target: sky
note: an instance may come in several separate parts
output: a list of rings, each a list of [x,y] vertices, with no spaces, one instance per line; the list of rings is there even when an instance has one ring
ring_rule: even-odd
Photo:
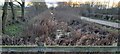
[[[120,0],[72,0],[70,1],[77,2],[75,1],[85,3],[86,1],[90,1],[99,2],[110,2],[109,5],[112,6],[114,1],[114,3],[118,3]],[[67,2],[71,0],[47,0],[45,1],[52,2],[57,2],[60,1],[58,2],[67,1]],[[49,3],[48,6],[51,6]],[[55,6],[57,6],[56,3]]]
[[[114,1],[114,3],[118,3],[120,0],[71,0],[72,1],[74,2],[78,1],[79,2],[83,2],[83,3],[87,1],[90,1],[99,2],[97,1],[101,2],[105,2],[103,1],[110,2],[109,5],[112,6],[113,2]],[[57,5],[56,3],[59,2],[66,2],[71,1],[69,0],[45,0],[45,2],[47,2],[48,7],[50,7],[54,5],[55,8]],[[26,0],[26,2],[31,2],[29,1],[38,2],[43,2],[43,0]],[[0,0],[0,5],[3,5],[4,0]],[[52,5],[50,4],[53,3]],[[27,4],[26,3],[26,5],[27,5]]]
[[[72,1],[77,1],[81,2],[90,1],[102,1],[100,2],[106,1],[110,1],[108,0],[71,0]],[[45,0],[47,2],[59,2],[70,1],[70,0]],[[26,2],[31,1],[40,2],[44,0],[27,0],[26,0]],[[112,1],[116,2],[120,1],[120,0],[109,0],[112,2]],[[0,2],[4,2],[4,0],[0,0]]]

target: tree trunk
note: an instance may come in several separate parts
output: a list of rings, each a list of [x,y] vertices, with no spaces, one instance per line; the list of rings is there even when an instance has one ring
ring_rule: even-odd
[[[22,15],[22,20],[25,21],[24,17],[24,13],[25,3],[23,0],[21,7],[21,12],[22,10],[21,17]]]
[[[119,33],[118,40],[118,46],[120,46],[120,31],[117,32]],[[117,17],[120,18],[120,7],[117,8],[119,8],[118,13],[119,16]],[[120,26],[119,24],[118,26]]]
[[[21,17],[22,19],[20,20],[25,21],[24,16],[24,12],[25,4],[25,0],[21,0],[22,2],[21,4],[19,1],[15,1],[20,4],[21,8]]]
[[[12,22],[14,25],[15,21],[15,10],[13,6],[13,2],[9,2],[10,8],[11,6],[12,16]]]
[[[5,23],[6,25],[5,21],[6,23],[7,13],[8,5],[9,3],[8,2],[4,2],[3,10],[2,21],[2,33],[5,34]]]
[[[118,46],[120,46],[120,36],[118,36]]]

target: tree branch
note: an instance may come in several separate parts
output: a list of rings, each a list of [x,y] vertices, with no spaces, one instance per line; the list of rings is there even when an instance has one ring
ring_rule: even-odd
[[[21,7],[22,5],[22,3],[18,2],[20,1],[15,0],[16,2],[20,4]]]

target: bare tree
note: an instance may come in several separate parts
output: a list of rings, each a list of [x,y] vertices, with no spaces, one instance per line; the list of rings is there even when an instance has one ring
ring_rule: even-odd
[[[21,8],[21,16],[23,21],[25,21],[24,16],[24,12],[25,4],[25,0],[21,0],[21,2],[20,2],[16,0],[15,1],[20,4]]]
[[[7,17],[7,13],[8,5],[10,5],[12,14],[12,23],[15,23],[16,19],[15,21],[15,10],[13,5],[14,5],[12,0],[5,0],[4,4],[3,9],[2,22],[2,31],[3,35],[5,32],[5,28],[6,22],[5,24]],[[24,17],[24,8],[22,8],[22,16]],[[24,3],[23,1],[22,7],[25,5],[23,5]],[[9,1],[10,1],[10,2],[9,3]]]
[[[9,4],[11,8],[12,14],[12,23],[15,23],[15,11],[12,0],[10,0]]]
[[[7,16],[7,11],[9,2],[6,1],[8,0],[5,0],[3,8],[2,21],[2,32],[4,35],[5,31],[5,24]]]
[[[33,6],[35,7],[36,11],[38,14],[47,9],[47,7],[45,3],[46,2],[33,2]]]

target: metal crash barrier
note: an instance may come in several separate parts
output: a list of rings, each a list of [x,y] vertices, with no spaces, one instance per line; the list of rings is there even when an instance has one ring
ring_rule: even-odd
[[[14,46],[10,45],[12,46],[0,46],[0,50],[1,48],[0,52],[120,52],[120,47],[116,46]]]

